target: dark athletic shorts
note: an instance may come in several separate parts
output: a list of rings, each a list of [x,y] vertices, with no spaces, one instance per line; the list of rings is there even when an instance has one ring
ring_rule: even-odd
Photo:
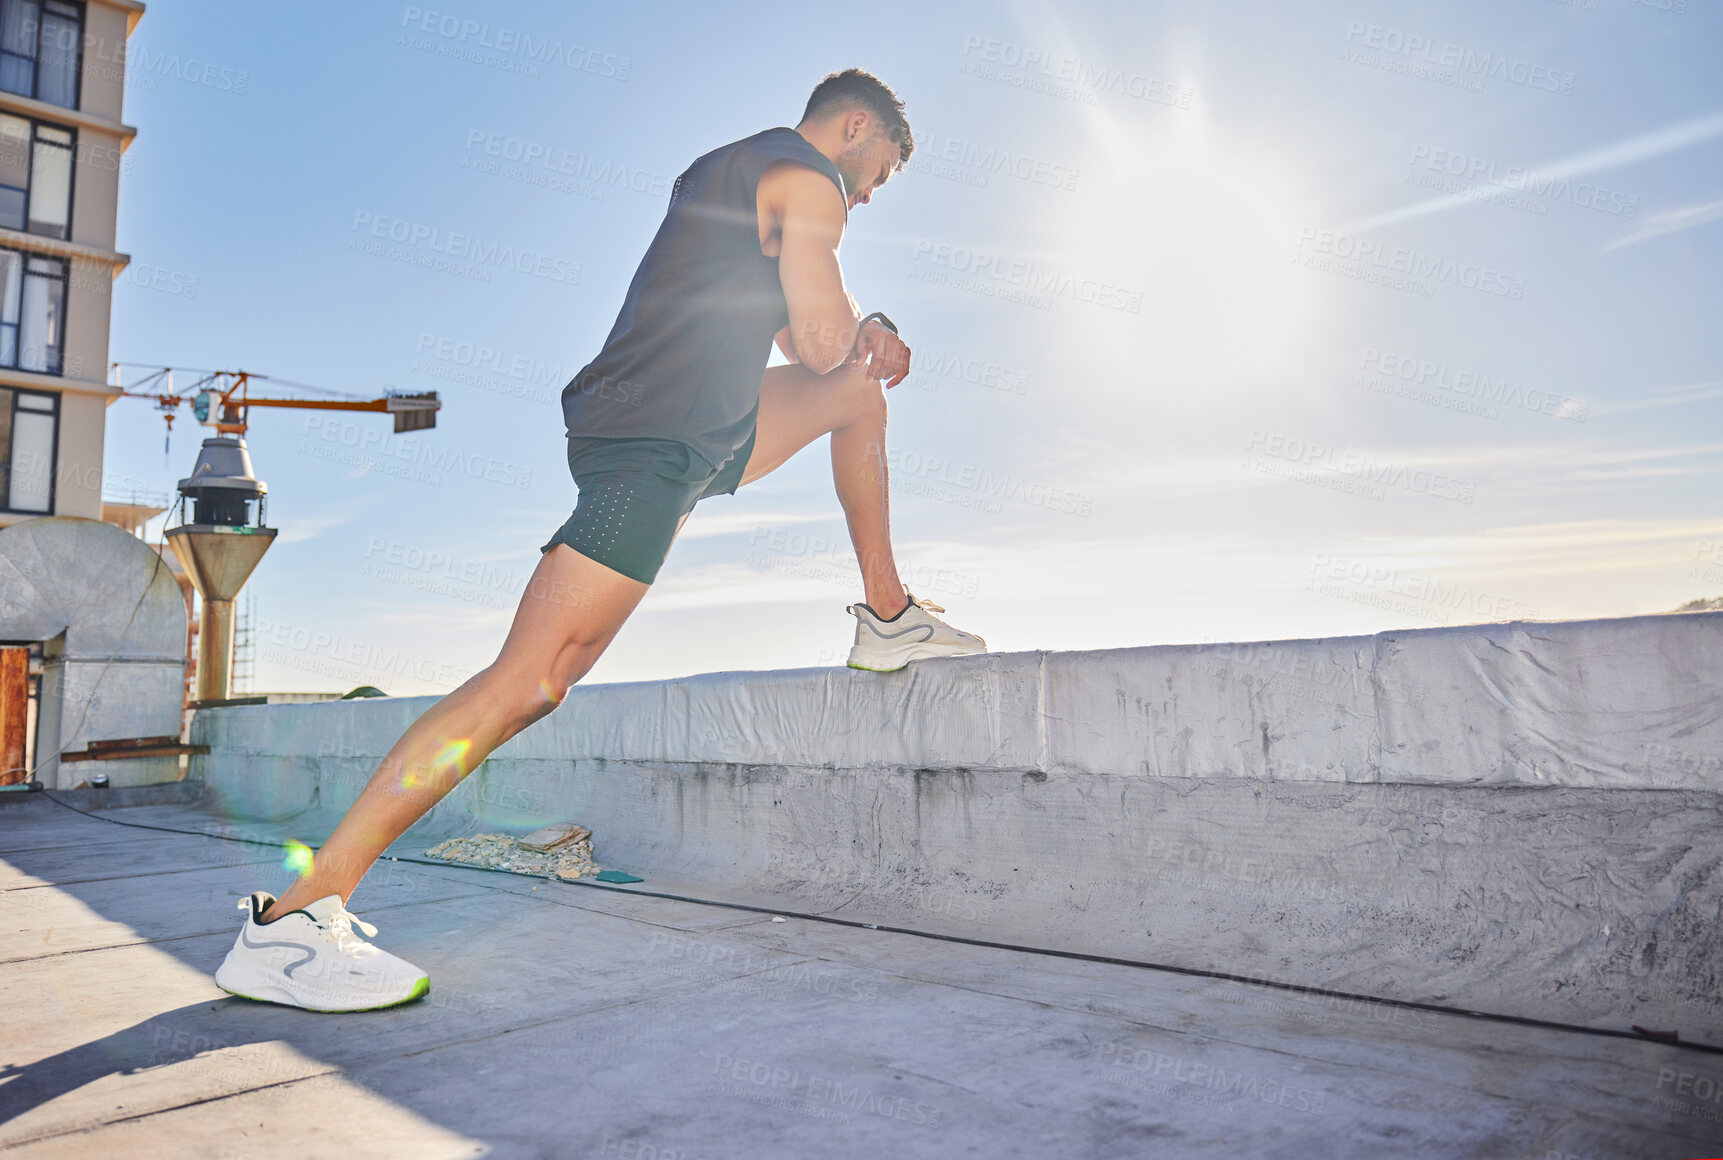
[[[756,438],[752,432],[745,443],[716,470],[684,443],[670,439],[569,436],[568,462],[579,493],[573,514],[541,549],[541,554],[560,543],[616,571],[644,583],[652,583],[669,550],[681,519],[702,498],[736,492]]]

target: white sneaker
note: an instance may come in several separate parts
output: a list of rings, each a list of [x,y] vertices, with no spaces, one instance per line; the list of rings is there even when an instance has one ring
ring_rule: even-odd
[[[942,606],[910,596],[907,607],[891,620],[881,619],[866,603],[850,605],[845,609],[857,617],[856,639],[848,658],[848,667],[881,672],[895,671],[916,660],[987,652],[986,643],[980,636],[954,628],[931,613],[946,611]]]
[[[238,902],[249,914],[234,946],[215,975],[216,984],[233,995],[324,1012],[361,1011],[397,1005],[425,996],[430,988],[427,973],[366,942],[352,932],[355,925],[374,938],[376,928],[346,911],[339,896],[333,894],[264,925],[257,920],[275,900],[273,895],[259,891]]]

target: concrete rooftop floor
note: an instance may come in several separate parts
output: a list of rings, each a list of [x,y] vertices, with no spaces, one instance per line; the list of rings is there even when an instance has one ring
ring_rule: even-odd
[[[402,1009],[343,1016],[315,1014],[228,997],[209,978],[238,931],[237,897],[286,882],[277,854],[212,838],[125,829],[36,799],[0,805],[0,1149],[7,1156],[579,1157],[662,1160],[732,1157],[1521,1157],[1545,1160],[1690,1157],[1723,1155],[1723,1104],[1693,1099],[1723,1079],[1723,1054],[1384,1005],[1347,1004],[1244,984],[948,942],[456,868],[383,863],[357,892],[352,909],[381,928],[378,943],[429,970],[430,998]],[[202,831],[221,821],[184,804],[113,810],[114,819]],[[698,884],[647,881],[641,888],[697,894]]]

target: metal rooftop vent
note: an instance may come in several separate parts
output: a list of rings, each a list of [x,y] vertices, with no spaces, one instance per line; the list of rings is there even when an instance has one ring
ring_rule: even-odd
[[[181,517],[189,504],[192,520],[165,531],[165,536],[203,600],[203,611],[198,633],[197,701],[225,700],[229,694],[235,616],[234,599],[275,538],[277,530],[263,525],[267,484],[255,478],[243,437],[224,433],[205,440],[192,474],[179,482]],[[255,524],[251,505],[257,504]]]
[[[205,440],[191,475],[178,483],[178,491],[193,503],[193,523],[238,527],[251,523],[250,504],[259,503],[258,524],[263,522],[262,503],[268,486],[254,477],[248,451],[243,438],[235,435],[218,435]]]

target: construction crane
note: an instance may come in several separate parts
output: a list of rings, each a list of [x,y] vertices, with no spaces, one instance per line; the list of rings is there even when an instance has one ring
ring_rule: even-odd
[[[251,372],[194,370],[186,368],[158,367],[128,387],[121,386],[121,396],[154,399],[166,422],[169,436],[178,406],[189,401],[196,421],[214,427],[220,435],[243,436],[248,426],[247,412],[250,407],[267,407],[380,412],[393,414],[395,433],[433,428],[440,403],[437,393],[387,393],[383,397],[369,399],[332,392]],[[276,383],[290,389],[330,396],[317,398],[252,395],[249,388],[254,381]],[[185,391],[174,388],[174,371],[201,376]],[[155,367],[151,364],[111,363],[117,386],[121,367]]]
[[[266,484],[254,476],[244,438],[250,407],[271,407],[392,413],[395,433],[433,428],[440,403],[436,393],[410,394],[389,393],[380,398],[364,399],[240,370],[216,371],[116,362],[112,364],[113,381],[122,396],[153,399],[170,428],[180,405],[189,401],[198,422],[216,428],[216,434],[206,439],[191,475],[179,481],[178,526],[164,528],[163,540],[180,562],[189,619],[191,588],[203,599],[196,621],[196,695],[187,705],[227,703],[234,650],[235,599],[278,533],[265,523]],[[326,398],[251,393],[254,380]],[[121,367],[142,367],[149,372],[128,387],[120,382]],[[174,371],[199,376],[188,389],[178,390],[174,384]]]

